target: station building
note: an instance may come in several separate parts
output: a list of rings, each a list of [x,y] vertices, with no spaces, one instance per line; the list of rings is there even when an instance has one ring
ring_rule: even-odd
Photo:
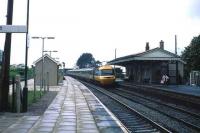
[[[184,70],[184,66],[185,62],[177,55],[166,50],[164,50],[164,43],[161,39],[160,45],[161,46],[153,49],[149,49],[149,43],[146,43],[146,47],[144,52],[130,55],[122,57],[117,58],[108,62],[108,64],[113,65],[117,65],[122,66],[126,68],[126,76],[130,82],[138,83],[142,83],[159,84],[162,78],[162,75],[167,74],[169,78],[169,84],[180,84],[183,82]]]
[[[33,63],[35,66],[35,79],[36,85],[41,85],[42,79],[42,65],[45,65],[43,67],[44,69],[43,70],[44,74],[43,79],[44,77],[44,82],[48,83],[50,86],[57,86],[59,82],[59,74],[60,76],[59,69],[59,62],[58,62],[53,58],[47,54],[45,54],[45,55],[37,60]],[[44,64],[43,63],[43,57],[44,58]]]

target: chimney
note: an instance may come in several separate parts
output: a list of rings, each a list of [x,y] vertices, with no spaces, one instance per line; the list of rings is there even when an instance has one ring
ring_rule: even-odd
[[[149,49],[149,42],[146,42],[145,52],[146,51],[150,50]]]
[[[164,41],[162,39],[160,42],[160,48],[164,50]]]

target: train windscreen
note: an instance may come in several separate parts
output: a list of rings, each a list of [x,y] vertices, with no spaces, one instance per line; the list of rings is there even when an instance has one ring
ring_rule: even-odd
[[[106,70],[106,69],[102,70],[101,71],[101,76],[104,76],[113,75],[113,70],[109,69]]]

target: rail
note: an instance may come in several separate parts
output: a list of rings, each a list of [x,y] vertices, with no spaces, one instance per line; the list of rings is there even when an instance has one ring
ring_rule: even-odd
[[[134,111],[134,115],[137,115],[135,116],[140,117],[141,121],[142,119],[145,124],[140,126],[144,128],[141,129],[140,127],[140,130],[147,131],[152,131],[156,132],[154,131],[162,132],[171,133],[171,132],[162,126],[148,118],[139,112],[137,111],[127,104],[127,100],[114,95],[114,94],[107,91],[103,89],[101,89],[93,85],[89,84],[85,82],[83,82],[85,85],[91,88],[95,89],[100,92],[117,102],[122,106],[126,108],[132,112],[133,113]],[[148,129],[151,127],[147,126],[149,127],[144,126],[147,125],[149,124],[154,128]],[[135,124],[138,125],[138,123]]]

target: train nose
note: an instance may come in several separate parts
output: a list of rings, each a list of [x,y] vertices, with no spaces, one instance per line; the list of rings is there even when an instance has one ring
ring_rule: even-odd
[[[101,77],[101,82],[100,80],[101,84],[106,85],[114,83],[115,79],[114,77],[108,76],[104,76],[106,77]]]
[[[103,78],[108,79],[112,78],[114,77],[105,77]]]

